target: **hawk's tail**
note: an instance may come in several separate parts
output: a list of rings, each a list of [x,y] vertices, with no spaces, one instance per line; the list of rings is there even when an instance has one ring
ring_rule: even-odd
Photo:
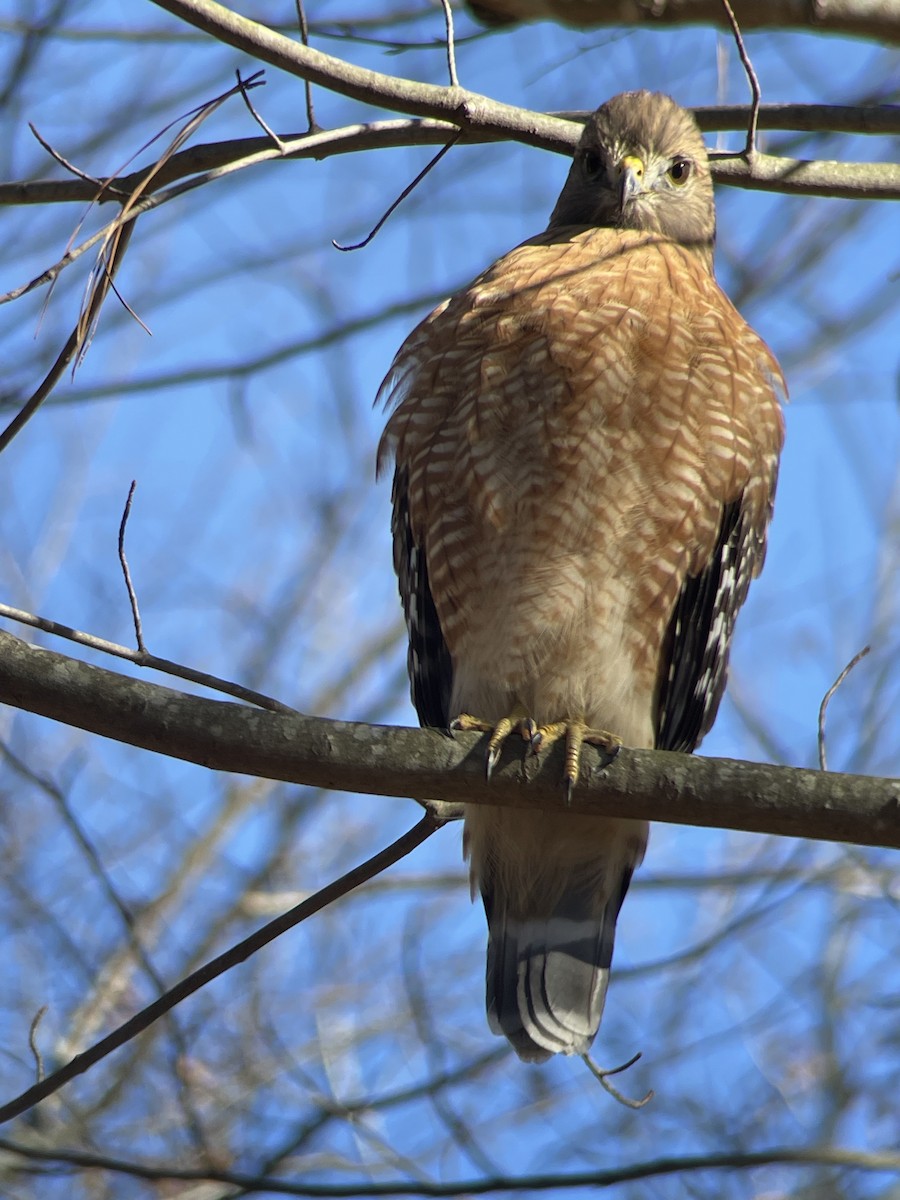
[[[607,902],[598,904],[595,872],[591,872],[595,888],[579,887],[574,877],[551,913],[513,917],[503,896],[492,894],[489,883],[482,891],[489,927],[486,985],[488,1018],[493,1031],[507,1037],[522,1060],[540,1063],[555,1053],[586,1054],[597,1032],[602,1016],[613,949],[616,920],[632,874],[631,865],[621,863],[617,881],[607,879]]]

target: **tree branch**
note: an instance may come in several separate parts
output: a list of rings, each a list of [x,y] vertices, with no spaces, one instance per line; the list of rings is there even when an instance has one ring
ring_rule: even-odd
[[[442,144],[456,127],[450,121],[399,118],[324,130],[281,133],[277,138],[283,147],[291,147],[286,154],[267,137],[252,137],[194,144],[170,156],[153,177],[158,188],[195,174],[209,171],[262,154],[274,161],[282,157],[323,159],[334,154],[355,153],[361,150]],[[900,105],[842,105],[773,103],[760,105],[758,125],[759,130],[892,136],[900,133]],[[98,199],[96,186],[88,179],[41,180],[0,182],[0,206],[71,202],[100,204],[122,199],[140,185],[151,168],[142,168],[120,177]],[[526,129],[509,139],[570,156],[589,113],[585,110],[568,110],[548,114],[560,123],[559,133],[549,141],[543,137],[536,143]],[[696,106],[692,110],[701,129],[706,133],[746,129],[750,107],[741,105]],[[486,144],[499,138],[488,130],[467,130],[460,133],[459,145]]]
[[[461,88],[423,84],[361,68],[298,43],[211,0],[154,0],[159,6],[214,37],[280,69],[363,102],[451,124],[462,130],[461,141],[511,139],[558,152],[571,153],[581,129],[557,117],[518,108]],[[766,186],[768,190],[869,198],[900,198],[900,168],[890,163],[866,164],[826,163],[817,171],[816,164],[785,160],[766,160],[766,172],[761,176],[739,156],[728,156],[716,160],[715,167],[729,161],[729,170],[713,176],[739,186]],[[823,178],[827,176],[835,185],[823,193]],[[286,145],[286,153],[296,153],[296,142]],[[446,141],[446,127],[434,141]],[[319,134],[320,150],[329,134]]]
[[[239,15],[213,0],[152,0],[160,7],[211,36],[279,69],[370,105],[420,116],[441,117],[466,130],[485,130],[500,138],[526,133],[537,144],[552,148],[553,140],[563,132],[560,119],[498,102],[486,96],[459,88],[425,84],[359,67],[304,45],[266,26]]]
[[[441,827],[444,820],[429,809],[416,825],[384,849],[332,882],[184,978],[135,1015],[92,1046],[12,1100],[0,1106],[0,1123],[4,1123],[26,1112],[143,1032],[183,1001],[217,978],[241,963],[280,936],[396,863],[416,848]]]
[[[453,1197],[499,1193],[534,1193],[552,1190],[605,1188],[626,1182],[707,1170],[745,1170],[776,1164],[833,1166],[875,1172],[900,1172],[900,1154],[891,1151],[873,1152],[830,1146],[773,1147],[747,1152],[740,1151],[664,1157],[596,1171],[518,1176],[491,1176],[443,1183],[409,1180],[331,1184],[202,1168],[182,1169],[169,1165],[158,1166],[87,1151],[36,1148],[0,1138],[0,1149],[34,1161],[63,1163],[87,1169],[104,1170],[150,1181],[214,1182],[238,1187],[253,1193],[328,1198],[417,1196],[428,1197]]]
[[[656,26],[663,29],[688,24],[706,24],[728,29],[720,0],[556,0],[469,0],[469,7],[477,18],[493,25],[540,20],[554,20],[566,25],[581,28],[596,28],[612,25]],[[772,28],[809,30],[871,38],[886,42],[900,42],[900,11],[894,0],[830,0],[826,3],[797,0],[742,0],[739,16],[743,31]]]
[[[280,713],[266,713],[231,703],[199,698],[122,676],[28,644],[7,633],[0,633],[0,701],[96,734],[213,769],[350,792],[553,810],[645,818],[652,820],[900,848],[900,780],[880,779],[643,750],[622,750],[611,764],[592,747],[585,747],[581,775],[571,806],[566,805],[561,784],[564,749],[560,744],[542,757],[524,759],[524,748],[511,738],[489,786],[484,779],[484,738],[470,733],[450,737],[439,731],[376,726]]]
[[[220,178],[226,171],[254,166],[263,162],[312,158],[319,161],[335,155],[405,147],[443,145],[459,126],[439,119],[392,119],[304,134],[280,133],[281,150],[268,137],[244,138],[197,145],[175,154],[154,175],[154,187],[162,189],[194,176],[190,188]],[[900,165],[892,162],[857,163],[792,159],[758,154],[751,167],[740,155],[711,155],[712,178],[721,183],[793,194],[812,194],[864,199],[900,199]],[[900,133],[900,108],[774,105],[761,107],[759,127],[765,129],[884,134]],[[0,206],[63,203],[91,203],[98,200],[96,188],[88,180],[70,179],[0,182]],[[585,113],[570,113],[554,118],[558,130],[552,137],[544,131],[533,135],[527,127],[513,132],[485,124],[479,130],[465,129],[459,136],[459,145],[483,144],[505,138],[570,156],[578,139]],[[744,128],[748,110],[741,105],[695,110],[705,132]],[[150,167],[123,176],[98,199],[102,204],[142,186]],[[184,192],[173,188],[169,193],[157,191],[137,207],[143,212]],[[95,234],[79,251],[87,249],[103,234]],[[70,251],[63,266],[76,256]]]

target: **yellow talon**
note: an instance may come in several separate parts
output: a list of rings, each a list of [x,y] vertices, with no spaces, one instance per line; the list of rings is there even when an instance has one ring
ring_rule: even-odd
[[[519,731],[525,740],[531,742],[535,734],[534,722],[524,714],[524,710],[518,708],[498,722],[489,722],[465,713],[459,715],[451,724],[451,730],[491,732],[486,755],[486,779],[490,780],[494,769],[500,757],[503,743],[512,732]]]
[[[579,720],[555,722],[537,729],[532,741],[532,749],[535,754],[551,745],[564,735],[566,739],[564,780],[566,788],[567,802],[571,802],[572,795],[579,776],[582,745],[586,742],[596,745],[611,755],[615,755],[622,743],[622,739],[609,731],[591,728]]]
[[[613,757],[622,744],[622,739],[609,731],[591,728],[580,720],[558,721],[539,727],[521,708],[516,709],[496,723],[462,713],[451,724],[452,730],[487,732],[491,734],[486,755],[486,776],[489,781],[500,756],[503,743],[511,733],[518,732],[529,744],[531,753],[536,755],[551,746],[562,737],[566,738],[564,779],[567,799],[570,803],[579,774],[582,745],[586,742],[597,746]]]

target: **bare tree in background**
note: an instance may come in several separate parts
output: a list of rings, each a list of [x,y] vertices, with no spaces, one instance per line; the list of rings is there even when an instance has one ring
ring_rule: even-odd
[[[897,214],[881,198],[899,195],[896,56],[847,32],[870,34],[846,3],[826,35],[780,32],[774,5],[748,44],[767,102],[793,107],[761,110],[758,153],[742,158],[747,118],[720,109],[746,100],[746,82],[730,37],[701,28],[568,30],[548,24],[488,30],[455,9],[457,90],[449,89],[444,15],[437,4],[310,3],[308,53],[292,5],[256,4],[248,14],[290,41],[255,33],[216,5],[182,2],[114,8],[56,0],[12,6],[0,19],[3,239],[2,426],[14,422],[0,461],[0,601],[122,644],[135,637],[116,541],[131,480],[138,480],[124,542],[149,653],[255,690],[307,714],[410,724],[400,616],[390,564],[387,493],[373,484],[373,451],[384,418],[370,402],[395,349],[418,317],[498,255],[542,227],[561,182],[578,125],[547,113],[583,112],[624,87],[655,86],[697,106],[717,151],[719,223],[718,277],[785,366],[794,398],[769,563],[739,629],[728,700],[705,753],[814,768],[818,704],[841,668],[865,642],[873,645],[828,706],[828,766],[860,774],[897,775],[900,497],[897,485]],[[230,971],[4,1129],[0,1193],[14,1197],[444,1194],[552,1190],[609,1183],[618,1196],[893,1196],[897,1185],[898,917],[891,852],[660,824],[623,921],[597,1057],[605,1068],[644,1056],[614,1083],[626,1096],[656,1095],[640,1112],[614,1102],[577,1060],[528,1070],[488,1034],[482,1011],[483,921],[469,903],[455,828]],[[7,969],[0,976],[5,1101],[70,1060],[199,966],[386,844],[415,820],[414,805],[208,771],[4,707],[0,735],[2,903]],[[392,202],[460,128],[460,138],[362,251],[340,255],[331,245],[362,242]],[[138,668],[36,631],[34,642],[137,677]],[[137,223],[110,229],[120,211]]]

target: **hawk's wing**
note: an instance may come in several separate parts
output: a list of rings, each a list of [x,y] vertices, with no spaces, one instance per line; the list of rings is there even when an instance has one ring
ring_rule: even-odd
[[[752,579],[761,571],[765,555],[765,534],[771,503],[762,517],[749,511],[742,495],[723,509],[715,546],[701,573],[687,576],[682,586],[662,648],[656,710],[656,748],[691,753],[712,726],[725,688],[730,645],[737,614],[744,602]]]
[[[452,661],[444,639],[430,589],[424,549],[416,544],[410,520],[408,500],[408,470],[398,466],[395,470],[392,489],[393,511],[392,516],[393,556],[409,638],[408,667],[413,702],[421,725],[448,728],[451,719],[450,704],[453,678]]]

